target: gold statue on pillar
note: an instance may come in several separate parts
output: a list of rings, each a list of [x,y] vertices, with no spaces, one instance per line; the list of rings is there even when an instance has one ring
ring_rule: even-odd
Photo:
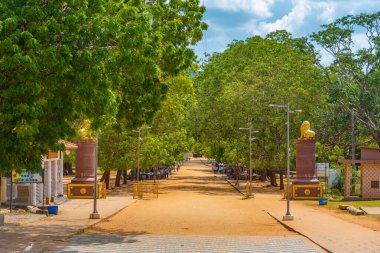
[[[310,129],[310,123],[308,121],[304,121],[301,126],[300,128],[301,134],[300,140],[301,139],[315,139],[315,132],[311,130]]]
[[[80,126],[78,133],[81,140],[93,139],[93,137],[91,129],[91,121],[87,119],[85,120],[84,120]]]

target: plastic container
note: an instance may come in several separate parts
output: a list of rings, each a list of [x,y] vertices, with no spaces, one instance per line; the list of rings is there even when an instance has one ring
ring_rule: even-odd
[[[327,198],[319,198],[318,201],[319,201],[319,205],[327,205]]]
[[[48,214],[52,214],[57,215],[58,213],[58,206],[54,205],[49,205],[51,206],[47,206]]]

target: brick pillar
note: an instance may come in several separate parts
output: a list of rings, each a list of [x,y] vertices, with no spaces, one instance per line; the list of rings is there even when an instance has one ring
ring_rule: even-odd
[[[351,176],[350,165],[349,163],[345,163],[344,166],[345,166],[344,170],[345,169],[344,173],[345,175],[345,180],[344,191],[344,195],[345,197],[349,197],[350,195],[351,184],[350,183]]]

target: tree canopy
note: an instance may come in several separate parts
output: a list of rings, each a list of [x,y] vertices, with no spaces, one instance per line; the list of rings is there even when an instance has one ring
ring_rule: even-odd
[[[184,155],[191,145],[191,139],[186,130],[185,125],[189,107],[193,104],[193,85],[191,79],[185,72],[180,75],[172,78],[166,81],[170,84],[166,95],[159,109],[155,114],[148,127],[145,125],[139,128],[140,134],[140,170],[148,170],[158,168],[162,166],[173,166],[179,161],[184,159]],[[104,171],[117,170],[125,170],[137,168],[137,156],[138,134],[125,126],[124,125],[115,123],[103,129],[99,139],[99,151],[100,165]]]
[[[312,34],[312,39],[324,48],[334,58],[334,62],[327,68],[325,73],[329,81],[329,101],[333,111],[337,114],[342,114],[349,115],[353,112],[360,123],[359,127],[364,126],[369,134],[380,147],[380,67],[379,69],[380,57],[379,53],[380,45],[379,37],[380,33],[380,11],[370,14],[348,15],[329,24],[322,26],[323,30]],[[358,48],[355,44],[354,37],[356,35],[366,39],[367,45],[362,48]]]
[[[196,55],[187,47],[199,41],[206,26],[201,20],[205,10],[197,0],[148,1],[136,0],[124,1],[120,0],[98,1],[67,1],[17,0],[0,2],[0,153],[2,157],[0,161],[0,171],[25,168],[29,170],[39,170],[41,166],[41,156],[47,153],[48,148],[57,149],[57,140],[75,136],[75,122],[79,120],[90,119],[95,129],[110,122],[120,122],[127,125],[131,128],[142,124],[152,119],[168,89],[165,76],[175,75],[190,66]]]
[[[249,146],[248,132],[241,132],[238,128],[251,127],[259,132],[254,134],[255,140],[253,140],[254,168],[278,169],[284,168],[286,155],[284,146],[286,142],[285,111],[280,111],[270,108],[268,104],[285,104],[290,103],[292,109],[303,109],[302,115],[291,116],[292,136],[296,137],[303,119],[310,119],[312,110],[316,107],[323,106],[326,95],[325,84],[322,69],[317,65],[315,51],[313,47],[304,39],[292,38],[291,34],[284,31],[269,34],[266,38],[255,36],[244,41],[235,41],[222,53],[216,53],[209,59],[195,78],[197,105],[193,112],[192,131],[196,139],[203,144],[204,152],[220,161],[230,163],[244,163],[248,168],[249,160]]]

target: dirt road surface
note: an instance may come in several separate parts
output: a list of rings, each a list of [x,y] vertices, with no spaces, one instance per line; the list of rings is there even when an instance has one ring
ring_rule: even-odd
[[[112,217],[99,223],[85,232],[89,234],[105,234],[132,235],[213,235],[236,236],[284,236],[295,235],[277,222],[256,204],[254,198],[243,200],[241,195],[234,189],[219,175],[213,174],[211,168],[204,165],[202,161],[197,159],[186,163],[179,172],[175,172],[170,179],[164,182],[160,182],[158,199],[140,200]]]

